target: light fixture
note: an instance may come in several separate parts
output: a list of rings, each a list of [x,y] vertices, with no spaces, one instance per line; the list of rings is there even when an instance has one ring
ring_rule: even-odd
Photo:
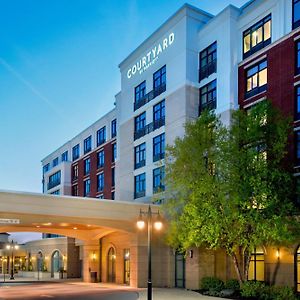
[[[145,222],[142,217],[142,212],[140,209],[140,214],[137,222],[137,226],[139,229],[143,229],[145,226]]]
[[[74,230],[77,230],[77,227],[73,227]]]
[[[39,224],[38,226],[37,224],[36,228],[40,228]]]
[[[96,260],[96,255],[95,250],[92,255],[92,259],[95,260]]]
[[[160,230],[162,229],[163,225],[162,221],[161,220],[160,213],[158,212],[157,220],[154,222],[154,228],[159,231]]]
[[[10,245],[6,245],[6,249],[10,250],[9,249],[12,247]]]
[[[279,261],[280,258],[280,251],[279,247],[276,251],[276,256]]]

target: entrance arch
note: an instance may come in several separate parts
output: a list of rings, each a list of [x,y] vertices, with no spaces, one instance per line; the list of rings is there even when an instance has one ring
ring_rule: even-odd
[[[52,254],[51,259],[51,276],[53,279],[55,273],[59,272],[63,267],[63,258],[59,250],[55,250]]]
[[[42,251],[38,251],[37,256],[37,270],[38,272],[43,271],[43,267],[44,261],[42,260],[44,260]]]
[[[108,252],[107,261],[107,281],[113,283],[117,282],[116,281],[116,262],[115,264],[116,258],[116,254],[114,247],[110,247]]]

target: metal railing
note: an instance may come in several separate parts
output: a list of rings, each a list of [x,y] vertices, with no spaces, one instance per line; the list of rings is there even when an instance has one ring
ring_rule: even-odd
[[[157,120],[146,125],[144,128],[140,129],[139,130],[134,132],[134,140],[136,140],[155,130],[165,125],[165,117],[162,118]]]

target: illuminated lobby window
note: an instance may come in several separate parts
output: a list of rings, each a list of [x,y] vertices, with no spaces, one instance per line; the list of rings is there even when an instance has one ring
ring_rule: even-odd
[[[264,253],[262,248],[256,248],[252,254],[251,255],[251,259],[250,263],[249,268],[248,280],[253,280],[264,281]]]

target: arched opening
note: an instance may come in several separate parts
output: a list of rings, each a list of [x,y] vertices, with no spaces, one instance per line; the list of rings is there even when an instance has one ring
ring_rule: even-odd
[[[116,258],[115,249],[112,247],[110,247],[108,252],[107,263],[107,281],[112,283],[116,282],[116,263],[115,265]]]
[[[55,250],[52,255],[51,258],[51,277],[54,277],[54,273],[59,273],[57,272],[63,271],[63,258],[61,254],[58,250]]]
[[[296,291],[299,292],[300,292],[300,245],[299,245],[296,251],[295,256],[295,270],[296,286]]]
[[[37,258],[37,271],[39,272],[43,271],[44,259],[42,251],[38,251]]]
[[[264,272],[264,253],[263,248],[259,247],[257,248],[255,248],[253,252],[251,254],[251,258],[249,266],[249,269],[248,280],[251,280],[264,281],[265,277]]]

